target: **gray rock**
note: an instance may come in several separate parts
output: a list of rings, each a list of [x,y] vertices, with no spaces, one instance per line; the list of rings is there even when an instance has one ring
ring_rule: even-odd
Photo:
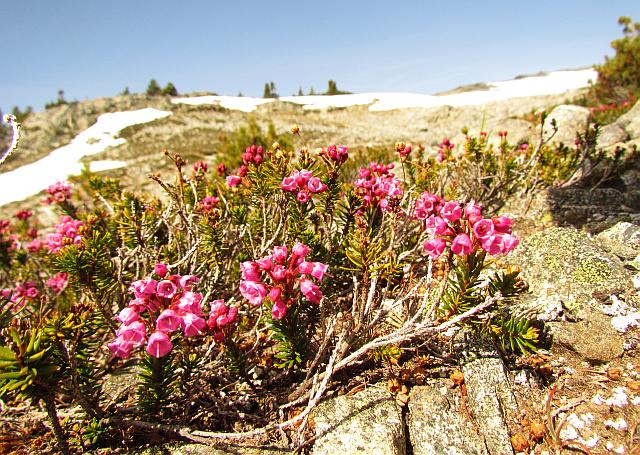
[[[622,143],[626,141],[629,136],[627,132],[619,125],[614,123],[614,124],[607,125],[601,128],[600,133],[598,139],[598,146],[604,148],[612,146],[616,144]]]
[[[225,445],[224,448],[218,448],[208,445],[195,443],[183,444],[177,444],[173,443],[157,448],[148,449],[139,453],[138,455],[220,455],[262,455],[285,454],[290,454],[294,451],[287,449],[283,449],[278,447],[260,448],[244,447],[229,445]]]
[[[594,310],[589,317],[575,323],[565,322],[553,322],[548,325],[553,338],[553,343],[564,347],[578,354],[585,360],[593,364],[607,363],[623,354],[623,337],[618,334],[612,326],[610,317]]]
[[[460,405],[456,403],[454,394],[444,386],[439,389],[433,386],[419,386],[412,389],[410,397],[408,423],[409,433],[414,455],[471,455],[487,455],[488,452],[483,440],[474,429],[472,424],[460,410]]]
[[[594,297],[618,293],[632,288],[632,279],[629,272],[617,257],[607,252],[583,233],[571,228],[552,227],[529,237],[522,242],[509,258],[510,262],[519,266],[523,271],[523,276],[529,285],[530,293],[523,300],[522,306],[528,314],[534,316],[547,311],[545,305],[549,296],[558,295],[571,318],[588,318],[595,309],[591,303]]]
[[[640,101],[638,101],[633,108],[623,115],[617,119],[616,124],[624,128],[629,135],[633,139],[640,138]]]
[[[576,132],[583,132],[590,114],[588,109],[580,106],[568,105],[560,105],[550,112],[545,122],[545,130],[550,133],[552,129],[551,123],[554,118],[558,129],[553,139],[555,142],[562,143],[566,145],[572,146],[576,137]]]
[[[322,402],[316,409],[314,416],[317,438],[313,451],[314,455],[346,453],[404,455],[406,451],[404,424],[401,411],[392,396],[384,390],[379,388],[371,388],[351,396],[342,396]]]
[[[600,245],[623,260],[628,260],[637,257],[640,253],[640,226],[626,222],[620,222],[610,228],[598,234],[595,239]]]
[[[463,371],[468,393],[468,403],[475,422],[479,429],[479,433],[484,437],[485,444],[490,454],[495,455],[512,455],[513,453],[507,421],[516,422],[518,415],[518,406],[511,389],[509,381],[504,364],[500,358],[486,358],[479,359],[464,366]]]

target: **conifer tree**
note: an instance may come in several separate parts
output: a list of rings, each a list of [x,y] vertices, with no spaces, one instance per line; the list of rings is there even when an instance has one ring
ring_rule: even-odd
[[[157,96],[161,94],[161,89],[158,83],[155,79],[151,79],[148,85],[146,90],[146,94],[149,96]]]
[[[164,89],[162,90],[162,94],[166,96],[178,96],[178,92],[176,88],[173,83],[169,82],[168,82]]]

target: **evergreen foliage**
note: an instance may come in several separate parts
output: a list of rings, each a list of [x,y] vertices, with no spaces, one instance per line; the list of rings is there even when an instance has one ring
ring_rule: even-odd
[[[148,84],[146,91],[146,95],[149,96],[158,96],[162,94],[162,90],[158,83],[155,79],[151,79]]]

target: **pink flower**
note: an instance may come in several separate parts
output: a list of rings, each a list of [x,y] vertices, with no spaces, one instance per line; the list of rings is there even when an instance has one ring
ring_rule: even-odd
[[[120,313],[116,316],[116,320],[121,321],[124,325],[128,325],[135,321],[137,321],[140,317],[138,310],[134,307],[127,306],[120,311]]]
[[[503,216],[496,216],[491,219],[493,223],[494,231],[498,233],[509,234],[511,233],[512,221],[510,218]]]
[[[63,272],[59,272],[53,277],[47,280],[47,285],[57,294],[63,291],[67,285],[68,281],[68,274]]]
[[[323,296],[323,295],[319,288],[309,279],[304,278],[300,280],[300,290],[306,298],[306,299],[312,303],[319,304]]]
[[[481,244],[483,249],[491,255],[495,256],[499,254],[503,251],[504,247],[503,238],[501,234],[495,234],[481,239]]]
[[[128,325],[122,324],[117,331],[116,335],[127,341],[131,342],[135,345],[141,345],[144,341],[146,337],[146,328],[143,322],[138,320],[132,322]]]
[[[270,291],[269,292],[269,299],[273,302],[275,302],[281,299],[281,295],[282,291],[279,287],[272,287]]]
[[[284,318],[286,316],[287,308],[286,304],[281,300],[278,300],[273,304],[272,309],[272,318],[275,320],[280,320]]]
[[[261,275],[259,268],[258,269],[259,265],[255,262],[249,261],[244,261],[240,265],[241,276],[243,280],[254,281],[260,281]]]
[[[188,312],[183,315],[182,320],[182,329],[185,336],[189,337],[202,334],[202,332],[205,328],[207,324],[204,319],[199,316]]]
[[[460,219],[462,214],[462,210],[459,203],[456,201],[447,201],[444,205],[440,211],[440,216],[447,221],[454,222]]]
[[[125,359],[129,357],[134,347],[134,343],[130,341],[125,340],[121,337],[116,337],[112,342],[107,345],[111,353],[116,357]]]
[[[43,245],[43,242],[38,239],[34,239],[26,245],[29,252],[34,253],[42,249]]]
[[[492,221],[488,219],[481,219],[473,225],[473,232],[476,237],[481,240],[488,239],[494,232],[494,226]]]
[[[207,172],[208,168],[208,164],[201,160],[194,162],[193,168],[196,173],[203,173]]]
[[[451,247],[451,251],[455,254],[459,256],[465,256],[473,251],[473,246],[471,240],[467,234],[462,233],[456,236],[453,241]]]
[[[473,201],[471,201],[465,205],[465,215],[471,226],[476,225],[474,224],[482,218],[481,212],[483,208],[479,205],[478,205]]]
[[[232,187],[236,187],[240,184],[242,179],[238,176],[234,175],[231,175],[226,177],[226,182],[228,186]]]
[[[293,173],[293,175],[297,185],[302,188],[303,187],[305,187],[312,176],[312,172],[308,170],[304,169]]]
[[[173,346],[168,336],[165,332],[160,331],[156,331],[150,335],[147,345],[146,350],[150,355],[158,358],[167,355],[171,350]]]
[[[306,190],[302,190],[298,192],[296,196],[297,201],[303,204],[308,202],[309,198],[309,192]]]
[[[202,299],[202,294],[197,292],[185,291],[181,296],[178,302],[177,308],[182,311],[189,312],[198,315],[200,315],[202,311],[201,303]]]
[[[305,245],[300,242],[296,242],[293,247],[292,249],[292,253],[297,256],[300,257],[304,258],[309,253],[310,249],[309,247]]]
[[[311,177],[308,182],[307,185],[309,191],[313,193],[320,193],[326,190],[327,187],[319,178],[315,177]]]
[[[424,242],[423,246],[427,254],[434,259],[438,258],[442,253],[446,247],[446,241],[441,238],[435,238]]]
[[[284,246],[274,246],[273,251],[272,258],[275,263],[280,265],[284,265],[286,262],[288,254],[288,249]]]
[[[193,275],[185,275],[180,278],[179,283],[182,288],[186,290],[191,290],[200,280],[201,279],[197,276]]]
[[[261,258],[255,261],[255,262],[260,270],[264,271],[268,271],[272,269],[273,264],[272,260],[270,256],[262,258]],[[260,277],[259,273],[257,279],[253,279],[252,281],[260,281],[259,277]]]
[[[154,266],[154,272],[161,277],[163,277],[167,274],[168,270],[167,266],[163,263],[156,263]]]
[[[269,273],[270,273],[271,278],[275,281],[282,281],[286,279],[287,275],[287,269],[282,265],[274,265]]]
[[[156,293],[158,297],[166,298],[171,299],[176,294],[177,288],[175,284],[168,280],[162,280],[157,284]]]
[[[501,237],[503,237],[503,248],[502,253],[506,255],[507,254],[514,250],[518,245],[520,241],[520,239],[510,234],[505,234]]]
[[[425,229],[431,236],[435,236],[442,235],[446,233],[448,229],[448,225],[445,220],[438,216],[431,216],[426,219],[425,225]]]
[[[304,261],[299,266],[299,271],[304,274],[313,276],[315,278],[319,281],[322,281],[324,275],[328,267],[327,265],[319,262],[308,262]]]
[[[281,186],[282,190],[291,192],[295,192],[297,189],[297,185],[294,177],[293,176],[289,176],[284,178],[281,184]]]
[[[252,305],[256,306],[261,304],[263,300],[267,293],[266,287],[262,283],[258,283],[253,281],[246,280],[241,282],[240,287],[240,292]]]
[[[177,330],[181,325],[181,318],[174,310],[170,309],[165,309],[158,317],[156,323],[156,330],[166,332],[171,332]]]

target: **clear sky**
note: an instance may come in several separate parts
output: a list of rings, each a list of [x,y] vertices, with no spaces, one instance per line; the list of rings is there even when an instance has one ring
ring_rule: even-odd
[[[152,77],[163,86],[171,80],[180,92],[209,91],[227,95],[261,96],[265,82],[274,81],[279,95],[292,95],[299,89],[325,91],[328,79],[336,80],[339,88],[355,92],[378,91],[401,91],[432,93],[475,82],[510,79],[517,75],[541,71],[582,67],[601,62],[610,51],[609,42],[622,35],[616,19],[623,14],[640,21],[640,0],[523,0],[357,1],[256,1],[74,0],[3,0],[0,4],[0,107],[6,112],[16,105],[41,110],[45,102],[55,100],[59,89],[63,89],[68,101],[115,95],[126,87],[132,91],[143,91]]]

